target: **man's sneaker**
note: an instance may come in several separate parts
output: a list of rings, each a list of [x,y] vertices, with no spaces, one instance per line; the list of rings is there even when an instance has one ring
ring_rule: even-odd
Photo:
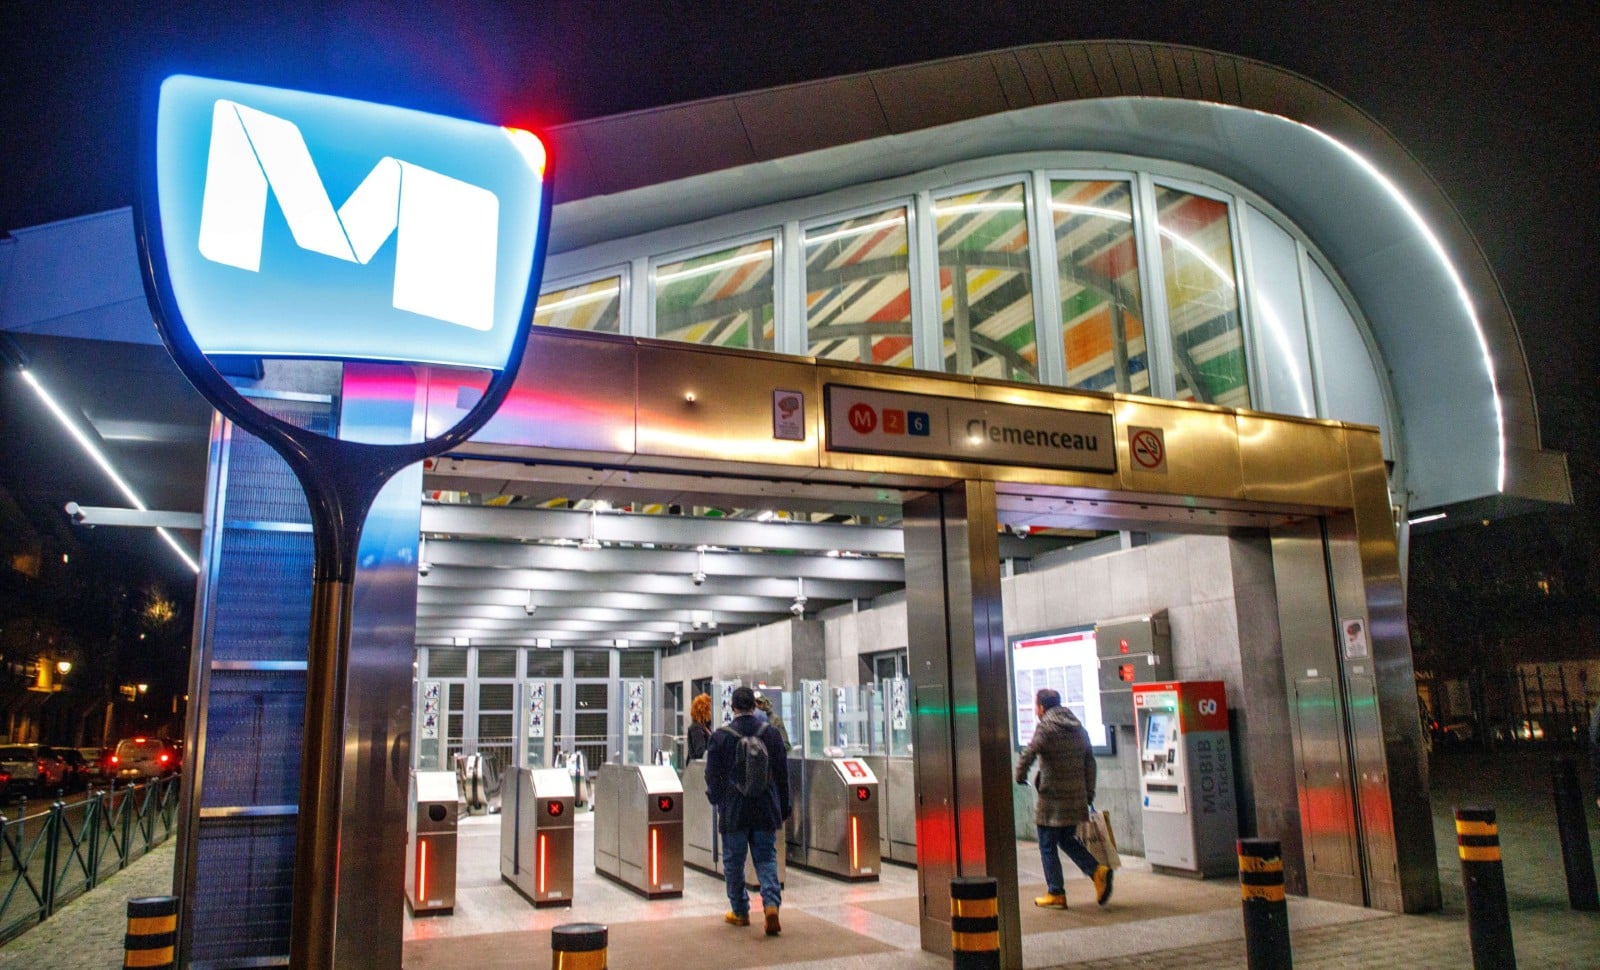
[[[748,915],[741,915],[730,911],[725,914],[724,920],[727,923],[734,926],[748,926],[750,922]]]
[[[765,923],[765,933],[769,936],[775,936],[780,934],[781,928],[779,917],[779,907],[775,906],[766,906],[764,909]]]
[[[1096,901],[1101,906],[1105,906],[1109,901],[1113,893],[1114,870],[1104,865],[1099,865],[1095,871],[1092,877],[1096,892]]]
[[[1064,910],[1068,908],[1067,900],[1064,894],[1047,894],[1034,898],[1034,904],[1038,907]]]

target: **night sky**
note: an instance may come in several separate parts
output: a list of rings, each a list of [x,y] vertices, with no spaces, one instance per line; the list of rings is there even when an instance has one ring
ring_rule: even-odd
[[[1568,451],[1581,508],[1555,524],[1596,520],[1596,428],[1600,275],[1590,266],[1600,242],[1600,83],[1600,4],[1464,2],[1212,3],[990,3],[462,2],[427,4],[327,0],[317,3],[11,3],[0,31],[0,228],[12,229],[131,204],[141,89],[153,75],[178,70],[305,88],[530,127],[1045,40],[1128,39],[1182,43],[1258,59],[1302,74],[1346,97],[1394,133],[1441,185],[1481,243],[1518,320],[1539,402],[1546,448]]]

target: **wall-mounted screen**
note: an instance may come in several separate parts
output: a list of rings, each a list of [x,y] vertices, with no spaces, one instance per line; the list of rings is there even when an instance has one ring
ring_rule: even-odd
[[[1050,688],[1060,692],[1063,704],[1083,723],[1097,754],[1114,753],[1114,740],[1102,721],[1098,674],[1099,667],[1094,628],[1088,626],[1010,638],[1010,654],[1015,738],[1019,750],[1031,742],[1036,723],[1035,699],[1038,689]]]

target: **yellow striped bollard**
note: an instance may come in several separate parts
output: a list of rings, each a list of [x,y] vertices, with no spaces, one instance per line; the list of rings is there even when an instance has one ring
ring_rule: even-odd
[[[1000,970],[1000,954],[998,912],[998,882],[993,877],[958,877],[951,880],[951,909],[953,970]]]
[[[175,966],[175,949],[178,899],[172,896],[155,896],[129,899],[127,905],[127,929],[125,939],[124,967],[151,970],[169,970]]]
[[[1515,970],[1516,964],[1495,810],[1487,807],[1467,807],[1455,809],[1455,824],[1465,892],[1469,934],[1474,970]]]
[[[1292,958],[1280,841],[1267,839],[1239,839],[1237,845],[1248,970],[1291,970]]]
[[[605,925],[589,923],[574,923],[556,926],[552,930],[551,944],[552,954],[552,970],[607,970],[608,929]]]

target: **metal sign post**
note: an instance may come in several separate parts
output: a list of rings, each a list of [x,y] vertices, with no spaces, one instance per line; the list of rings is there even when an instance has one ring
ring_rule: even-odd
[[[366,516],[383,485],[399,470],[467,441],[492,416],[514,383],[535,305],[548,231],[550,188],[543,143],[531,133],[332,97],[179,75],[164,79],[148,102],[137,223],[139,251],[146,292],[160,335],[180,370],[219,412],[272,447],[291,467],[309,499],[315,549],[290,953],[292,968],[332,967],[334,961],[346,684],[357,548]],[[404,445],[331,439],[281,421],[250,404],[214,366],[208,354],[447,365],[489,370],[488,388],[457,423],[434,437]],[[336,211],[330,195],[348,194]],[[270,198],[282,219],[268,219]]]

